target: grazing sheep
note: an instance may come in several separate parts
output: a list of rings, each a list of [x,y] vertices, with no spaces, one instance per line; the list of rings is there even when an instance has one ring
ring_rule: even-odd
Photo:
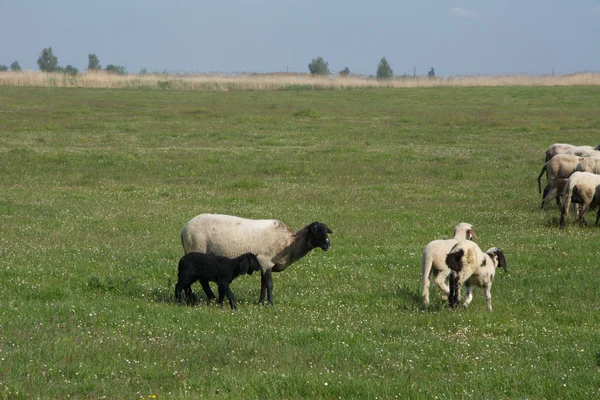
[[[545,192],[545,196],[542,202],[542,209],[545,209],[546,205],[554,198],[557,204],[560,209],[561,204],[560,203],[560,199],[563,195],[564,189],[569,178],[558,178],[553,182],[551,186],[549,186]]]
[[[576,146],[569,144],[559,143],[555,143],[548,147],[545,153],[545,161],[547,162],[551,159],[558,154],[569,154],[578,156],[582,157],[586,157],[599,156],[600,145],[596,146],[595,148],[590,146]]]
[[[598,187],[600,186],[600,175],[593,174],[589,172],[583,172],[577,171],[570,176],[564,190],[564,198],[559,225],[562,230],[564,228],[565,218],[568,217],[569,207],[571,202],[581,204],[578,220],[585,225],[585,214],[588,208],[600,205],[600,191]],[[598,223],[599,213],[596,219],[596,226]]]
[[[255,253],[261,265],[261,289],[259,303],[264,304],[266,293],[268,304],[272,304],[272,272],[281,272],[304,256],[313,249],[318,247],[327,252],[330,246],[330,240],[327,234],[333,232],[322,222],[313,222],[297,232],[291,231],[283,222],[276,220],[252,220],[234,216],[213,214],[202,214],[193,218],[183,227],[181,236],[184,252],[188,253],[193,251],[230,257],[235,257],[245,252]]]
[[[450,278],[450,286],[449,303],[452,308],[457,307],[460,297],[460,291],[463,284],[467,287],[467,295],[463,304],[464,308],[468,306],[472,299],[472,291],[475,286],[480,287],[483,289],[488,311],[492,312],[491,288],[497,266],[501,266],[508,273],[506,260],[501,249],[494,247],[489,249],[484,253],[475,242],[467,241],[461,241],[453,247],[446,257],[446,263],[452,271]]]
[[[544,164],[540,173],[538,176],[538,185],[539,193],[542,193],[541,186],[541,179],[545,172],[547,175],[547,185],[544,191],[543,197],[546,197],[548,190],[556,179],[561,178],[568,178],[576,169],[578,165],[584,158],[568,154],[558,154]]]
[[[255,271],[260,270],[260,265],[255,255],[251,253],[246,253],[238,257],[233,259],[225,257],[194,252],[189,252],[180,259],[178,267],[178,281],[175,287],[175,296],[180,305],[182,302],[182,293],[185,292],[187,303],[195,303],[195,297],[192,292],[191,285],[195,282],[199,280],[209,301],[216,298],[210,287],[209,282],[216,282],[218,286],[219,297],[217,301],[220,305],[226,295],[232,310],[236,309],[235,297],[230,288],[230,283],[237,277],[246,273],[251,274]]]
[[[421,260],[422,274],[422,295],[424,308],[428,308],[430,303],[429,296],[430,277],[433,273],[435,277],[435,282],[442,291],[442,300],[444,301],[448,298],[449,288],[444,282],[451,271],[446,264],[445,259],[447,254],[458,241],[466,240],[477,239],[476,235],[471,224],[462,222],[457,225],[454,229],[454,235],[453,239],[441,240],[435,240],[427,244],[423,251]]]
[[[576,168],[576,171],[587,172],[589,172],[595,174],[600,175],[600,158],[596,157],[589,157],[591,158],[586,158],[580,161]]]

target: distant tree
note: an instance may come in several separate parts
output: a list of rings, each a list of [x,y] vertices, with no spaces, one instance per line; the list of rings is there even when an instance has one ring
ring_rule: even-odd
[[[8,66],[4,65],[5,64],[0,64],[0,72],[8,71]]]
[[[148,72],[146,68],[144,67],[140,70],[139,75],[142,76],[148,74]]]
[[[312,62],[308,64],[308,66],[309,70],[312,75],[329,75],[330,72],[328,67],[328,63],[324,61],[323,57],[319,57],[317,58],[312,60]]]
[[[21,66],[20,66],[18,61],[14,61],[10,66],[11,71],[18,72],[22,71],[22,70]]]
[[[70,75],[77,75],[78,73],[78,69],[70,65],[67,65],[64,69],[64,71],[63,72]]]
[[[433,67],[430,68],[432,69],[428,72],[428,76],[430,80],[431,79],[435,77],[435,72]]]
[[[379,63],[377,69],[377,79],[391,79],[393,76],[393,71],[390,66],[385,57],[383,57]]]
[[[342,76],[346,76],[350,75],[350,71],[348,67],[346,67],[341,71],[340,71],[339,75]]]
[[[101,68],[101,66],[98,57],[97,58],[96,54],[90,53],[92,54],[88,54],[88,70],[100,70]]]
[[[41,53],[37,61],[37,63],[41,71],[46,72],[52,72],[56,71],[58,64],[57,57],[53,55],[52,47],[44,48]]]
[[[107,73],[108,73],[120,75],[124,75],[127,73],[124,66],[119,66],[111,64],[107,65],[106,68]]]

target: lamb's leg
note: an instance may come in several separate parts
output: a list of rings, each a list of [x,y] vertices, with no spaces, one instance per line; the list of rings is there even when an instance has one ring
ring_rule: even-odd
[[[223,300],[225,296],[228,298],[229,304],[232,310],[236,310],[236,307],[235,298],[232,291],[231,290],[229,284],[226,282],[219,282],[218,288],[219,294],[219,298],[217,302],[222,305]]]
[[[484,289],[484,294],[486,301],[488,311],[492,311],[491,289],[492,284],[491,282],[484,286],[483,291]]]
[[[449,305],[451,308],[455,308],[458,303],[458,293],[457,289],[458,281],[458,275],[456,272],[452,272],[451,271],[449,280],[450,286],[448,299],[449,301]]]
[[[435,280],[435,282],[438,286],[442,292],[442,301],[447,301],[449,296],[450,290],[449,286],[445,283],[446,279],[450,274],[451,270],[447,269],[449,270],[440,271],[437,276]]]
[[[209,302],[214,299],[216,298],[209,284],[209,281],[207,280],[200,280],[200,282]]]
[[[181,305],[182,303],[182,294],[183,290],[182,286],[180,282],[177,282],[176,286],[175,284],[175,297],[177,302]]]
[[[428,308],[430,303],[429,295],[429,291],[430,281],[429,276],[424,274],[423,276],[422,283],[422,294],[423,304],[424,308]]]
[[[267,296],[267,301],[269,305],[273,305],[272,296],[273,283],[272,280],[272,271],[270,268],[261,273],[261,291],[259,300],[259,304],[264,304],[265,300],[265,293]]]
[[[463,304],[463,305],[465,308],[469,305],[472,300],[473,296],[472,291],[473,293],[473,287],[471,286],[467,286],[466,289],[467,292],[465,300]]]

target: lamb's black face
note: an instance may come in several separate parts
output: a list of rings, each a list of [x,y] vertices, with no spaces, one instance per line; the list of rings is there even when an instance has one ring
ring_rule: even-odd
[[[310,226],[310,233],[309,240],[313,247],[320,247],[322,250],[327,251],[331,245],[330,240],[328,237],[328,233],[334,233],[323,223],[317,222],[313,222]]]
[[[261,269],[260,263],[255,255],[250,253],[246,259],[246,264],[247,262],[248,269],[247,273],[250,275],[255,271],[257,271]]]

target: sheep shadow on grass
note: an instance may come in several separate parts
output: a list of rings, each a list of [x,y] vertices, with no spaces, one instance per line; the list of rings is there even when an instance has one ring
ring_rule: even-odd
[[[401,300],[401,304],[398,307],[399,310],[408,311],[413,311],[421,308],[422,300],[421,296],[418,290],[414,289],[401,285],[399,285],[396,293],[397,297]]]

